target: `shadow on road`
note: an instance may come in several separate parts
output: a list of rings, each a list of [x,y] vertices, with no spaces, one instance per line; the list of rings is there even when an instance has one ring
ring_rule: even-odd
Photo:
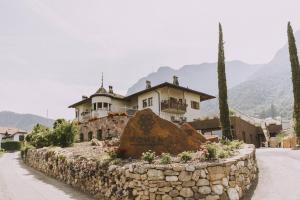
[[[69,185],[68,185],[53,178],[49,177],[38,171],[26,165],[20,157],[21,156],[16,156],[15,159],[18,166],[26,171],[26,175],[25,173],[22,175],[27,176],[33,176],[35,180],[36,179],[48,185],[55,187],[56,189],[61,191],[69,197],[69,199],[76,200],[94,200],[95,198],[90,195],[84,194],[86,193],[81,192],[74,188]]]

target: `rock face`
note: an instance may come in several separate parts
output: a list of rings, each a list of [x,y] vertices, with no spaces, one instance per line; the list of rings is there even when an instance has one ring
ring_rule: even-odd
[[[240,150],[240,154],[227,160],[222,160],[219,162],[203,162],[193,163],[191,168],[191,163],[172,163],[167,165],[157,164],[147,164],[143,162],[128,162],[118,165],[103,163],[98,161],[93,158],[87,158],[83,156],[73,156],[67,149],[55,148],[29,149],[24,160],[27,164],[40,171],[94,196],[98,199],[105,200],[168,200],[190,200],[194,199],[213,200],[238,200],[242,198],[256,179],[258,173],[255,158],[255,149],[253,145],[246,147]]]
[[[120,150],[125,153],[125,157],[131,157],[135,158],[140,157],[143,152],[150,150],[154,151],[158,154],[165,153],[177,154],[184,151],[193,150],[198,150],[201,144],[207,140],[189,125],[184,125],[180,128],[174,124],[166,120],[162,119],[154,113],[149,109],[148,109],[137,112],[133,118],[130,119],[121,136],[120,143]]]

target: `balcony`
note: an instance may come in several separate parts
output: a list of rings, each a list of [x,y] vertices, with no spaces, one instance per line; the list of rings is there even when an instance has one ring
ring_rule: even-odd
[[[172,98],[168,99],[170,100],[163,100],[161,103],[161,111],[171,113],[178,114],[182,114],[186,113],[187,105],[185,101],[180,101],[176,99]]]

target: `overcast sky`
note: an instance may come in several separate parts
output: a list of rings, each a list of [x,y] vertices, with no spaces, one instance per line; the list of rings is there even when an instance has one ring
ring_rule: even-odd
[[[100,86],[101,72],[105,75],[105,86],[112,85],[118,93],[125,94],[128,88],[140,78],[156,70],[161,66],[169,66],[177,69],[186,64],[197,64],[205,62],[215,62],[217,57],[218,21],[222,22],[226,44],[225,45],[226,60],[241,60],[248,63],[266,63],[270,61],[278,49],[286,43],[286,31],[287,21],[291,21],[295,30],[300,30],[300,0],[294,0],[194,0],[125,0],[24,0],[0,0],[0,110],[8,110],[21,113],[31,113],[46,116],[47,109],[50,118],[66,117],[73,118],[73,110],[66,107],[80,99],[82,94],[90,95]]]

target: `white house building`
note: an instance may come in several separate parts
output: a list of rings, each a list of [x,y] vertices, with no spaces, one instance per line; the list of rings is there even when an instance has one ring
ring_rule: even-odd
[[[174,76],[173,79],[173,83],[166,82],[152,87],[150,81],[146,81],[146,86],[144,90],[135,93],[128,96],[124,96],[114,93],[112,86],[109,86],[108,92],[103,86],[103,80],[100,88],[95,93],[88,97],[86,96],[82,96],[82,100],[68,107],[70,108],[75,108],[76,120],[80,122],[85,122],[91,119],[105,117],[112,113],[125,113],[130,116],[134,114],[138,110],[149,108],[162,118],[173,122],[192,121],[200,117],[200,102],[215,98],[216,97],[185,87],[179,85],[178,77]]]
[[[0,127],[0,141],[6,140],[19,141],[23,141],[27,133],[27,131],[16,128],[4,127]]]

